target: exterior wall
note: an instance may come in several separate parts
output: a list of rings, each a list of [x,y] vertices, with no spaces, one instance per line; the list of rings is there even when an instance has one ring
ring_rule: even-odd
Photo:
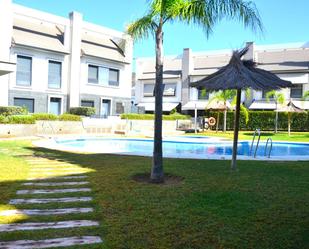
[[[102,99],[110,99],[111,101],[111,115],[115,116],[120,114],[116,113],[116,103],[123,103],[124,108],[124,112],[126,113],[130,112],[131,104],[131,100],[130,98],[116,97],[111,97],[107,95],[103,95],[87,94],[81,94],[80,97],[81,101],[85,100],[92,101],[94,102],[94,106],[96,110],[96,115],[100,115],[101,111],[101,107]]]
[[[54,97],[61,98],[62,100],[61,109],[61,113],[67,112],[68,108],[68,99],[67,95],[56,93],[37,92],[33,91],[21,90],[9,90],[9,104],[10,106],[14,105],[14,98],[23,98],[34,99],[34,112],[37,113],[45,113],[49,112],[49,101],[50,97]]]
[[[0,59],[7,53],[6,61],[16,62],[18,55],[27,56],[32,58],[31,78],[31,86],[18,86],[16,83],[16,71],[8,76],[0,76],[1,89],[0,94],[0,105],[6,106],[14,104],[14,97],[27,98],[33,98],[35,101],[34,112],[47,112],[49,108],[49,97],[58,97],[62,98],[62,112],[67,111],[71,107],[75,107],[80,106],[81,100],[86,96],[95,96],[98,107],[102,98],[112,99],[112,115],[116,114],[116,102],[123,102],[125,111],[130,111],[131,103],[131,81],[132,67],[131,63],[133,50],[133,46],[132,39],[124,33],[83,21],[82,13],[72,12],[68,18],[65,18],[18,5],[11,3],[11,0],[0,0],[0,9],[1,13],[0,18],[0,30],[2,35],[0,46]],[[59,27],[64,33],[63,50],[68,52],[52,52],[42,48],[23,45],[19,45],[11,44],[13,35],[13,18],[20,18],[28,20],[42,21],[42,23]],[[81,49],[82,38],[82,34],[89,30],[94,33],[117,39],[126,39],[124,50],[125,58],[124,62],[114,62],[108,59],[84,56]],[[106,67],[119,69],[120,72],[119,87],[104,87],[92,84],[88,84],[88,63]],[[48,60],[58,61],[62,63],[61,77],[61,89],[50,89],[48,86]],[[97,108],[98,112],[101,108]]]

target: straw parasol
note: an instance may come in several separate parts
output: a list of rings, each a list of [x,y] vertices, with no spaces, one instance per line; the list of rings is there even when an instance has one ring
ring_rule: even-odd
[[[301,113],[299,112],[304,112],[303,110],[294,105],[294,103],[290,100],[287,105],[283,106],[276,110],[276,112],[286,112],[288,115],[288,135],[290,136],[291,119],[291,114],[292,112],[296,112]]]
[[[232,109],[232,107],[229,101],[228,102],[227,100],[225,105],[224,102],[220,100],[212,100],[206,107],[206,109],[210,110],[223,111],[227,111],[228,109]],[[216,132],[218,132],[219,120],[219,111],[217,115],[216,126]]]
[[[249,88],[257,90],[270,90],[288,87],[292,85],[290,81],[286,81],[281,79],[272,73],[262,69],[256,68],[256,63],[252,60],[242,60],[241,57],[245,55],[249,49],[249,45],[240,51],[234,51],[234,52],[228,64],[220,69],[216,72],[196,82],[191,83],[190,86],[199,88],[200,89],[204,88],[208,90],[218,90],[237,89],[237,95],[234,125],[234,133],[233,150],[231,168],[236,171],[237,144],[238,142],[239,120],[240,112],[241,90]]]

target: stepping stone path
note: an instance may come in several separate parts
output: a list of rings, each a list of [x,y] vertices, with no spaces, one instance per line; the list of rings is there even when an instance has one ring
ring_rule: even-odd
[[[8,233],[16,231],[32,231],[50,229],[71,229],[83,227],[92,227],[99,226],[98,222],[94,220],[73,220],[53,221],[54,215],[61,215],[76,214],[86,214],[95,211],[90,207],[78,207],[79,203],[86,203],[90,202],[94,199],[90,196],[76,197],[60,197],[64,194],[77,193],[88,193],[92,191],[88,186],[87,176],[82,174],[87,171],[73,164],[46,158],[31,156],[26,156],[26,160],[30,166],[28,181],[22,184],[23,189],[17,191],[16,195],[28,195],[31,197],[11,199],[9,202],[10,205],[17,205],[16,209],[10,210],[4,210],[0,211],[0,216],[7,217],[18,215],[34,216],[38,217],[43,216],[50,216],[50,221],[42,222],[25,222],[6,224],[0,224],[0,233]],[[74,246],[85,246],[86,249],[88,245],[102,243],[102,239],[98,236],[90,236],[86,234],[82,237],[77,230],[77,236],[58,238],[43,238],[39,240],[0,241],[0,249],[24,249],[65,247]],[[77,207],[66,208],[44,209],[37,208],[35,209],[18,209],[18,205],[29,204],[45,204],[48,203],[73,203]],[[34,198],[38,194],[48,195],[53,194],[52,198],[45,197],[43,198]],[[2,150],[2,152],[11,152],[11,150]]]

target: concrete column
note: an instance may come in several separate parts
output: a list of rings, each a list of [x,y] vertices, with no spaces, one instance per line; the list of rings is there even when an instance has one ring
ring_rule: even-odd
[[[0,61],[3,66],[6,62],[10,62],[10,51],[11,43],[13,28],[13,10],[11,0],[0,0],[0,32],[1,36],[0,49]],[[0,106],[7,106],[8,104],[8,100],[9,78],[9,74],[4,75],[0,76]]]
[[[194,68],[194,64],[192,56],[192,52],[190,48],[186,48],[183,50],[182,63],[182,84],[181,97],[181,101],[182,105],[186,104],[190,99],[190,95],[189,76],[193,70]]]
[[[81,50],[82,28],[83,18],[81,14],[77,12],[71,12],[69,16],[70,20],[70,39],[69,43],[70,45],[69,68],[69,80],[68,85],[69,101],[69,107],[78,107],[80,104],[80,78],[81,56]],[[65,44],[67,41],[65,37]]]

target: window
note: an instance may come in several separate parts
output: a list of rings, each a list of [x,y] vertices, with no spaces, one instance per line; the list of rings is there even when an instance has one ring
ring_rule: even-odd
[[[209,91],[208,91],[205,89],[198,89],[198,100],[208,100],[209,98]]]
[[[303,96],[303,85],[301,84],[294,84],[290,89],[290,97],[293,98],[302,98]]]
[[[92,65],[88,65],[88,83],[97,84],[104,86],[119,86],[119,70],[115,69],[111,69],[103,67],[94,66]]]
[[[16,81],[16,85],[21,86],[31,86],[31,81],[32,63],[32,58],[30,57],[22,56],[18,55],[17,58],[17,64]]]
[[[81,102],[81,106],[86,107],[94,107],[94,101],[88,100],[82,100]]]
[[[33,113],[34,113],[34,99],[20,98],[14,98],[14,106],[18,106],[27,108],[28,112]]]
[[[177,84],[175,83],[166,83],[168,84],[164,84],[164,89],[163,96],[176,96],[176,88]]]
[[[88,68],[88,83],[98,84],[98,67],[96,66],[89,65]]]
[[[106,117],[110,116],[111,110],[111,100],[107,99],[102,99],[101,106],[101,116],[104,118],[108,118]]]
[[[50,97],[52,98],[50,98],[49,109],[49,113],[55,114],[56,115],[60,115],[61,113],[61,98]]]
[[[48,78],[48,87],[50,88],[54,88],[56,89],[61,88],[61,62],[51,61],[49,61]]]
[[[119,86],[119,70],[111,69],[109,69],[109,85],[112,86]]]
[[[154,95],[154,84],[144,84],[144,97],[153,97]]]
[[[116,114],[120,114],[124,113],[124,107],[123,103],[119,102],[117,102],[116,105]]]

